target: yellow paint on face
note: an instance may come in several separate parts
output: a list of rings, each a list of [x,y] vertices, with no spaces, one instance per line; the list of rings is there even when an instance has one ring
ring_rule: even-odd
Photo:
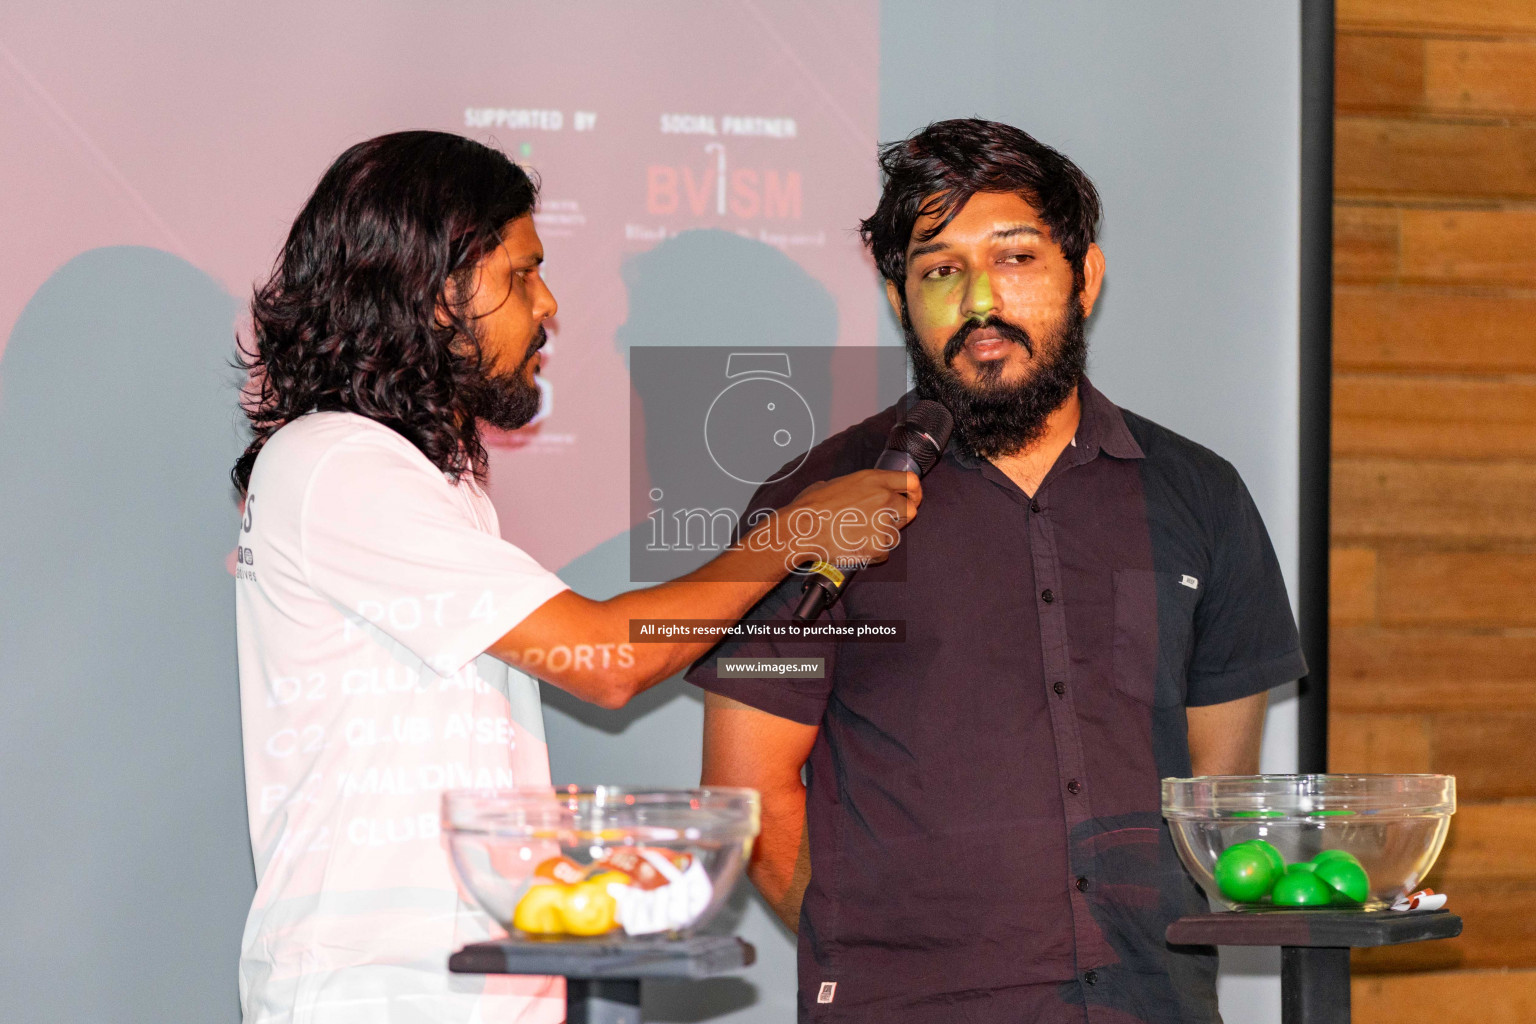
[[[921,330],[939,328],[951,331],[958,326],[963,317],[961,308],[966,299],[965,276],[962,272],[934,277],[924,277],[919,280],[912,299],[914,326]]]
[[[972,276],[970,285],[967,289],[963,312],[966,318],[985,321],[995,307],[989,274],[980,273]]]

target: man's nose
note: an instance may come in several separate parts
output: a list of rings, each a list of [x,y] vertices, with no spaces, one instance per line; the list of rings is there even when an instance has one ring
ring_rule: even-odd
[[[989,277],[986,273],[980,273],[973,276],[968,285],[963,299],[961,313],[966,319],[985,320],[996,307]]]
[[[558,303],[551,290],[541,279],[542,295],[535,311],[541,321],[554,317],[558,310]]]

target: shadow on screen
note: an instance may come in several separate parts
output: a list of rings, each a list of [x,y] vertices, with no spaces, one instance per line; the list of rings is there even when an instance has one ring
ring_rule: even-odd
[[[644,346],[752,347],[759,346],[833,346],[838,332],[836,302],[826,288],[785,254],[772,246],[720,230],[698,230],[681,233],[626,261],[621,271],[628,294],[628,317],[616,333],[616,344],[628,368],[632,349]],[[646,692],[619,711],[607,711],[581,701],[548,684],[542,685],[545,704],[605,734],[618,734],[661,705],[682,696],[700,701],[699,693],[676,676]],[[578,594],[603,600],[636,586],[630,579],[631,530],[626,530],[570,562],[557,572]],[[658,475],[677,454],[667,441],[676,431],[646,430],[645,462]],[[668,408],[645,408],[646,421],[669,414]],[[826,409],[815,409],[818,420],[826,419]],[[698,737],[677,738],[695,743]]]
[[[59,269],[27,304],[0,358],[0,680],[7,706],[0,718],[0,857],[7,883],[0,891],[0,960],[8,967],[0,995],[0,1020],[237,1021],[236,981],[240,935],[254,884],[245,820],[231,578],[225,566],[238,526],[228,471],[240,448],[231,353],[236,303],[215,281],[178,257],[143,247],[89,250]]]

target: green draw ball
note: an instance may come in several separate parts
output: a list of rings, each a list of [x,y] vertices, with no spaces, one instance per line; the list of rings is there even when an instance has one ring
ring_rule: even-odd
[[[1344,860],[1360,866],[1360,861],[1352,853],[1341,849],[1332,849],[1319,852],[1312,859],[1312,864],[1319,865],[1331,860]]]
[[[1259,902],[1270,890],[1278,876],[1268,855],[1262,850],[1248,843],[1240,843],[1222,852],[1216,862],[1214,872],[1218,887],[1223,896],[1238,903]]]
[[[1288,866],[1285,873],[1312,873],[1316,871],[1318,864],[1311,862],[1298,862]]]
[[[1292,871],[1288,870],[1287,874],[1276,882],[1271,893],[1274,904],[1278,906],[1301,907],[1329,906],[1335,891],[1313,873],[1305,871]]]
[[[1277,848],[1267,841],[1260,839],[1255,839],[1239,845],[1251,846],[1263,852],[1270,861],[1277,879],[1285,870],[1285,861]]]
[[[1351,858],[1334,857],[1315,865],[1314,876],[1332,889],[1331,899],[1334,904],[1363,904],[1368,899],[1370,886],[1368,875],[1358,862]]]

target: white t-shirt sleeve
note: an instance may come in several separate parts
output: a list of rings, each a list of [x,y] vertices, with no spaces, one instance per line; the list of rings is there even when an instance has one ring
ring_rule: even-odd
[[[420,455],[391,436],[351,438],[333,447],[316,465],[301,509],[300,542],[304,572],[314,590],[341,608],[354,623],[369,623],[444,676],[457,672],[567,585],[518,547],[481,528],[454,485]]]

